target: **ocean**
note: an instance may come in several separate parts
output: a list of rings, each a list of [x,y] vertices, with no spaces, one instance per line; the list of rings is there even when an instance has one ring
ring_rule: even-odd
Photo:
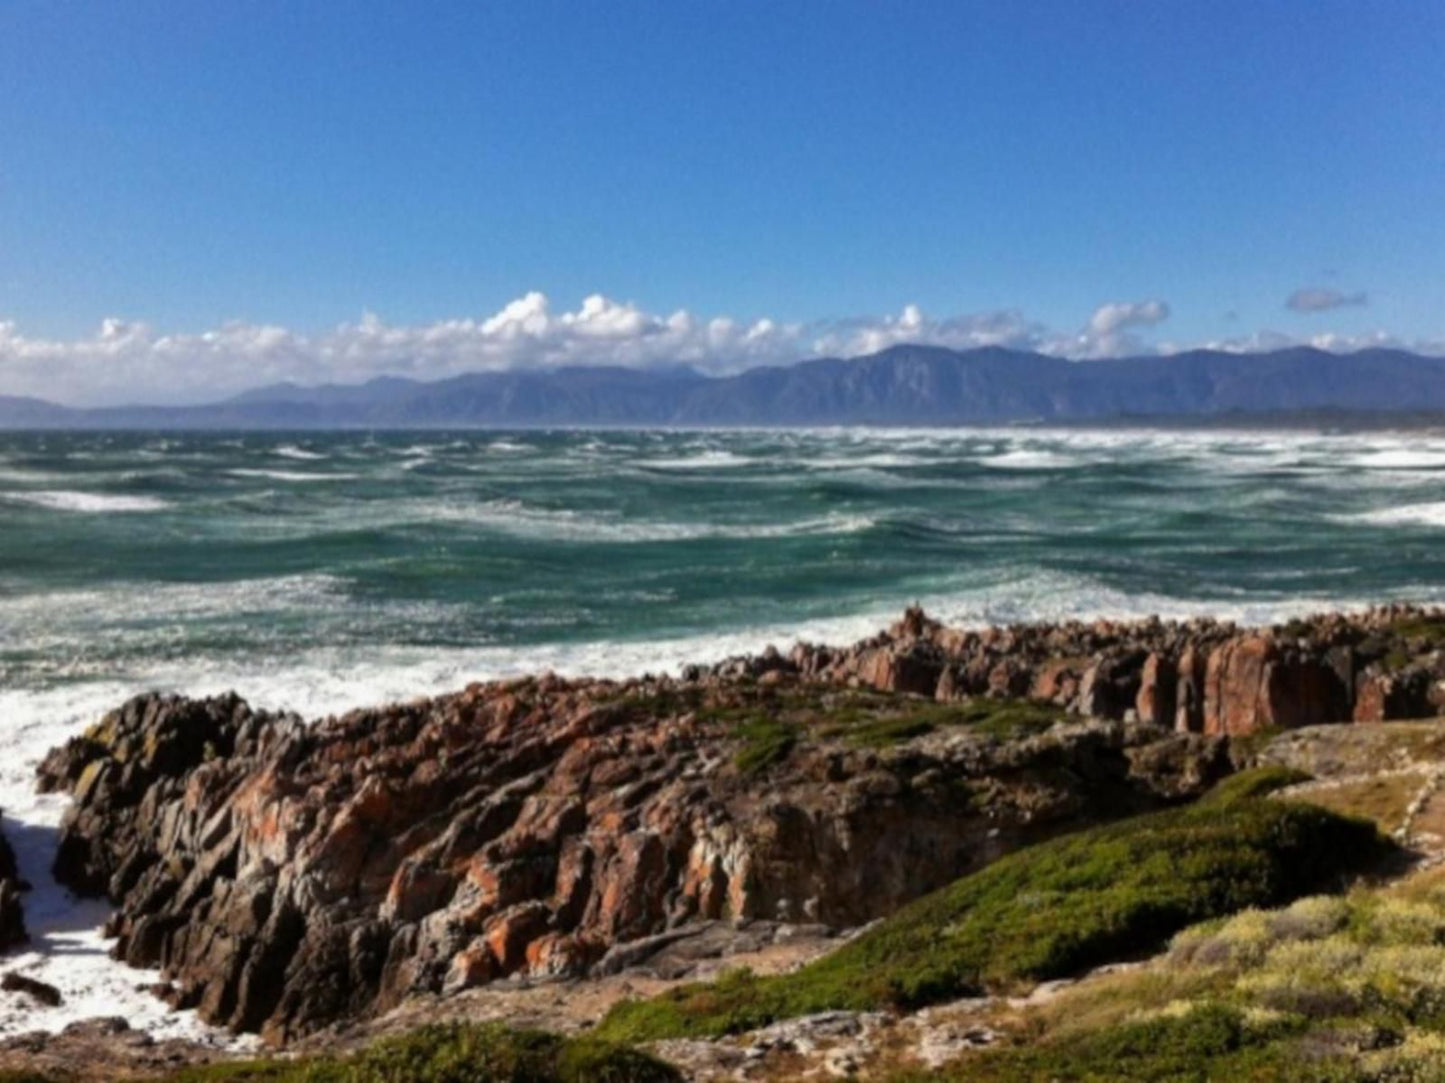
[[[60,986],[68,1004],[51,1011],[8,1002],[0,1010],[0,1035],[118,1012],[160,1034],[202,1030],[138,990],[150,977],[109,962],[98,929],[106,908],[71,900],[49,880],[48,865],[64,800],[33,795],[33,769],[43,754],[134,693],[157,688],[199,695],[234,689],[256,704],[315,716],[526,671],[614,675],[658,672],[801,638],[844,643],[876,631],[914,601],[952,623],[1208,614],[1252,623],[1391,600],[1445,601],[1445,435],[1016,429],[908,430],[198,434],[0,434],[0,806],[26,875],[37,885],[27,904],[35,945],[4,962]]]

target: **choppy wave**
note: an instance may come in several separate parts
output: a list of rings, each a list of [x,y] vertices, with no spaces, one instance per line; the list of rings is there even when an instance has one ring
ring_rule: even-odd
[[[1445,500],[1427,503],[1403,505],[1373,510],[1342,517],[1348,521],[1381,525],[1418,525],[1440,527],[1445,527]]]
[[[1445,551],[1422,532],[1445,527],[1445,439],[1364,434],[1029,430],[822,430],[789,432],[374,434],[259,436],[0,435],[0,804],[18,831],[25,870],[40,885],[41,950],[24,959],[77,1005],[123,1012],[148,1029],[193,1026],[134,988],[147,977],[107,963],[89,911],[77,911],[45,886],[46,844],[62,805],[29,792],[39,756],[130,694],[155,687],[199,695],[234,688],[257,704],[314,716],[528,671],[624,676],[805,639],[842,644],[872,633],[915,600],[953,624],[1207,614],[1252,623],[1397,599],[1445,601]],[[0,1034],[66,1022],[74,1015],[0,1004]]]
[[[260,478],[292,482],[306,482],[352,480],[359,478],[359,474],[341,472],[331,473],[308,471],[282,470],[255,468],[234,468],[228,471],[231,476],[243,478]]]
[[[284,444],[275,448],[273,453],[278,456],[292,459],[308,461],[322,460],[328,458],[326,454],[305,449],[293,444]]]
[[[570,509],[542,508],[511,498],[474,503],[443,501],[417,505],[410,517],[429,520],[470,523],[523,538],[556,541],[638,543],[716,539],[778,538],[822,534],[847,534],[869,529],[876,521],[870,516],[833,514],[790,521],[753,523],[695,523],[641,520]]]
[[[754,461],[749,458],[728,450],[706,449],[688,455],[640,459],[639,465],[656,470],[713,470],[745,466]]]
[[[99,493],[73,490],[35,490],[31,491],[12,491],[0,493],[0,499],[29,504],[57,511],[98,514],[111,513],[153,512],[167,509],[171,505],[165,500],[156,496]]]

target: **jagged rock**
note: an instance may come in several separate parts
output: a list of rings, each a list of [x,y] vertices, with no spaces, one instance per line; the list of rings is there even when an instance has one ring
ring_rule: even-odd
[[[1422,667],[1412,666],[1395,673],[1385,673],[1372,666],[1357,682],[1358,691],[1353,710],[1353,720],[1359,722],[1374,722],[1428,717],[1438,713],[1440,705],[1433,701],[1432,695],[1436,682],[1432,674]]]
[[[1176,671],[1174,662],[1156,652],[1151,652],[1145,661],[1140,678],[1140,682],[1135,704],[1139,719],[1146,723],[1163,726],[1171,726],[1175,723],[1176,703]]]
[[[1175,699],[1176,704],[1175,727],[1179,732],[1202,732],[1204,727],[1204,693],[1207,665],[1205,654],[1191,644],[1184,649],[1176,664]]]
[[[415,994],[452,992],[514,976],[580,975],[630,946],[694,923],[805,922],[845,928],[866,922],[1011,850],[1067,827],[1194,796],[1229,769],[1221,736],[1351,718],[1380,691],[1375,676],[1408,674],[1410,705],[1426,704],[1442,676],[1436,644],[1445,641],[1445,613],[1396,607],[1247,633],[1213,620],[1071,623],[974,630],[945,628],[913,609],[893,629],[848,648],[798,647],[688,670],[687,680],[565,681],[550,676],[471,686],[458,694],[349,714],[308,725],[294,716],[254,711],[234,696],[202,700],[140,696],[46,759],[40,783],[72,793],[54,870],[67,886],[114,901],[118,957],[162,971],[171,999],[210,1020],[284,1041],[334,1021],[382,1012]],[[1013,740],[931,722],[883,750],[779,721],[787,703],[812,702],[825,718],[841,694],[943,716],[933,703],[986,695],[1032,695],[1090,719]],[[738,725],[763,720],[764,739],[753,749]]]
[[[28,941],[28,934],[25,925],[21,893],[29,887],[20,877],[14,852],[7,838],[0,832],[0,953]]]
[[[1283,647],[1271,636],[1255,635],[1231,640],[1218,647],[1209,657],[1206,669],[1204,703],[1204,733],[1241,735],[1268,728],[1286,728],[1348,720],[1350,716],[1345,689],[1335,669],[1321,658]]]
[[[0,978],[0,990],[23,994],[48,1007],[58,1007],[64,1000],[59,990],[47,983],[13,971]]]
[[[254,712],[237,698],[138,697],[45,761],[42,784],[71,790],[75,800],[63,823],[55,873],[64,883],[116,902],[116,955],[134,965],[161,968],[174,1002],[218,1023],[285,1040],[335,1020],[384,1011],[412,994],[460,990],[513,975],[579,974],[625,945],[695,921],[802,921],[844,927],[861,924],[1018,846],[1095,817],[1155,806],[1199,790],[1226,769],[1218,743],[1120,723],[1085,723],[1010,742],[948,729],[881,752],[835,739],[809,738],[758,774],[740,769],[733,717],[819,692],[791,677],[773,686],[708,677],[700,683],[527,680],[473,686],[459,694],[351,714],[306,726],[292,716]]]

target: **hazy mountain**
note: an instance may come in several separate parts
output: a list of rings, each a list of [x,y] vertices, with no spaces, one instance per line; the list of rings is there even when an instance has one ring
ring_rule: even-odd
[[[1276,414],[1316,410],[1445,412],[1445,360],[1382,348],[1341,355],[1301,347],[1258,355],[1199,350],[1172,356],[1080,362],[998,348],[959,351],[919,346],[898,346],[870,356],[845,360],[821,359],[712,379],[687,369],[650,370],[598,367],[469,374],[430,383],[388,376],[358,385],[299,386],[291,383],[259,388],[215,404],[191,407],[129,407],[76,411],[34,399],[0,398],[0,427],[242,428],[639,425],[932,424],[1105,420],[1131,416],[1190,418],[1245,413]]]

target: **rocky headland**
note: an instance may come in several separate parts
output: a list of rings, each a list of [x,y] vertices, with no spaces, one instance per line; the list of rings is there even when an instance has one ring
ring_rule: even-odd
[[[198,700],[149,694],[125,703],[44,761],[39,785],[72,794],[55,861],[56,878],[76,892],[111,900],[117,957],[164,973],[159,994],[215,1023],[285,1046],[415,1016],[416,1005],[498,1005],[492,990],[600,988],[620,974],[671,982],[735,956],[806,942],[812,955],[917,898],[1054,836],[1193,801],[1242,766],[1324,755],[1287,736],[1303,727],[1436,717],[1445,702],[1445,613],[1398,606],[1249,630],[1210,620],[1076,623],[967,630],[944,627],[914,608],[889,630],[845,649],[801,644],[662,677],[620,681],[533,678],[473,685],[457,693],[313,721],[253,709],[235,696]]]

